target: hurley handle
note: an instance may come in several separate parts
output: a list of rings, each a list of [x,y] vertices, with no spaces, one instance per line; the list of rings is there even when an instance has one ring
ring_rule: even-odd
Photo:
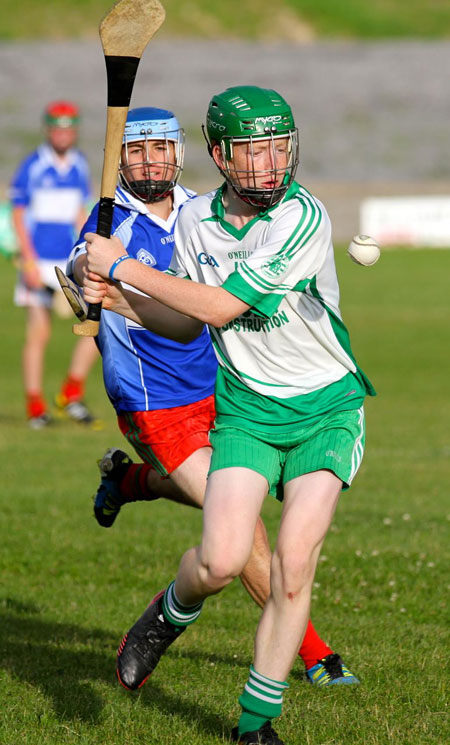
[[[99,31],[105,58],[107,77],[107,122],[99,208],[96,233],[103,237],[110,238],[114,206],[114,199],[124,130],[136,74],[142,54],[147,44],[165,20],[165,11],[159,0],[119,0],[102,20]],[[101,303],[89,304],[86,321],[73,326],[73,333],[82,336],[97,336],[101,313]]]

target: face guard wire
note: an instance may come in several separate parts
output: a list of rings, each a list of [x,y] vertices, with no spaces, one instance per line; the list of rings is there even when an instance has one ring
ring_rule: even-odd
[[[223,138],[221,145],[222,155],[225,167],[222,172],[227,181],[239,197],[245,202],[256,207],[269,208],[277,204],[283,197],[294,179],[299,160],[298,130],[296,129],[284,134],[278,135],[271,133],[263,137],[255,137],[251,135],[245,138],[235,137]],[[233,145],[239,143],[248,143],[250,147],[250,159],[252,166],[251,170],[237,170],[230,166],[233,156]],[[273,167],[269,169],[255,170],[254,163],[254,144],[270,141],[270,145]],[[280,156],[276,151],[275,141],[281,139],[288,139],[287,152],[289,156],[287,165],[281,168],[276,166]],[[257,181],[263,176],[268,181],[272,181],[276,186],[265,188],[257,187]],[[242,184],[243,179],[246,183]]]
[[[161,201],[171,194],[181,175],[183,169],[184,153],[184,130],[181,129],[161,134],[153,138],[144,134],[138,140],[135,135],[124,143],[125,153],[119,168],[119,181],[124,188],[138,199],[146,203],[153,203]],[[149,145],[153,142],[164,143],[165,150],[163,160],[151,160],[149,156]],[[129,151],[137,142],[141,145],[145,143],[142,149],[144,156],[143,160],[129,165]],[[150,168],[162,168],[162,177],[156,180],[151,178]],[[143,169],[145,178],[140,180],[134,180],[132,176],[135,169]]]

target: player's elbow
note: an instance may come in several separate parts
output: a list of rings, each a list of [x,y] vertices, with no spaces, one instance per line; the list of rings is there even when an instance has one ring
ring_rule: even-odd
[[[221,287],[215,290],[214,301],[207,310],[208,318],[204,321],[215,328],[221,328],[244,313],[249,310],[250,306],[238,297]]]
[[[208,313],[208,317],[205,322],[210,326],[216,328],[220,328],[224,326],[230,319],[227,314],[220,310],[216,310],[218,311],[213,311]]]
[[[221,295],[217,302],[212,305],[207,311],[207,318],[204,319],[207,324],[216,328],[221,328],[239,316],[250,307],[224,290],[223,295]]]
[[[240,315],[242,311],[237,309],[219,308],[209,313],[209,319],[205,322],[212,326],[216,328],[221,328],[227,324],[232,321]],[[244,308],[247,309],[248,305]]]

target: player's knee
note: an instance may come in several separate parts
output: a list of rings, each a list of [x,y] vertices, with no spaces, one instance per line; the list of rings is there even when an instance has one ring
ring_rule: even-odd
[[[284,595],[291,598],[299,594],[305,587],[309,587],[314,577],[314,565],[311,554],[305,550],[299,551],[281,551],[276,550],[273,555],[271,569],[272,582],[279,588]]]
[[[37,322],[28,325],[26,333],[26,342],[30,345],[43,347],[47,345],[50,339],[51,333],[51,327],[48,323],[42,322]]]
[[[211,592],[215,592],[221,589],[227,585],[236,577],[240,575],[245,565],[245,561],[242,558],[224,554],[217,554],[204,563],[204,580]]]

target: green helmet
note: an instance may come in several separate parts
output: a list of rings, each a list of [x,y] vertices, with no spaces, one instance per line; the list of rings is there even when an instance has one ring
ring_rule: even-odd
[[[255,86],[237,86],[226,90],[211,99],[207,113],[206,130],[210,154],[215,143],[221,147],[226,167],[221,170],[227,181],[243,200],[257,207],[269,207],[279,202],[293,181],[298,163],[298,134],[291,108],[280,94],[273,90],[260,88]],[[229,168],[228,164],[233,158],[233,145],[238,142],[249,142],[251,146],[255,140],[269,140],[273,140],[287,137],[289,145],[289,162],[286,166],[282,184],[269,189],[258,188],[255,180],[258,174],[255,170],[245,172],[245,186],[234,170]]]

